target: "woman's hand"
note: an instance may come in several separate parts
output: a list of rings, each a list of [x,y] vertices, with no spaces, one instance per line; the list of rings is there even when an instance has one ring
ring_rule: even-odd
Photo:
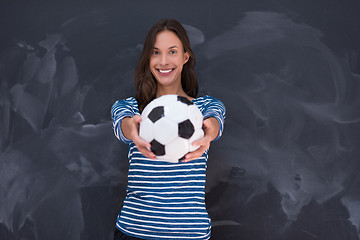
[[[181,161],[183,162],[187,162],[200,158],[203,154],[210,146],[211,141],[215,139],[218,135],[220,127],[220,125],[217,119],[213,117],[209,117],[211,118],[208,118],[203,121],[204,137],[201,139],[193,142],[192,146],[200,146],[198,149],[185,155],[185,159]]]
[[[137,147],[140,152],[146,157],[150,159],[154,159],[155,161],[156,157],[155,154],[151,151],[149,150],[151,146],[150,143],[149,143],[142,139],[139,135],[139,125],[141,121],[141,119],[140,115],[136,115],[132,117],[127,117],[122,120],[121,127],[124,134],[126,138],[132,140]]]

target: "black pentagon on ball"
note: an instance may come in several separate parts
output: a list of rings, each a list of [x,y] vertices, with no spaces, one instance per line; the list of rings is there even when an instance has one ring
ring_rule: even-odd
[[[151,146],[150,150],[157,156],[161,156],[165,155],[165,147],[164,145],[160,143],[155,140],[154,140],[150,142]]]
[[[153,108],[150,113],[149,112],[148,118],[154,123],[158,120],[164,116],[164,108],[163,106],[160,106]]]
[[[193,103],[185,97],[181,96],[179,96],[178,95],[177,100],[188,105],[193,105]]]
[[[190,120],[186,120],[178,124],[178,132],[179,136],[183,138],[188,139],[192,136],[195,130],[193,125]]]

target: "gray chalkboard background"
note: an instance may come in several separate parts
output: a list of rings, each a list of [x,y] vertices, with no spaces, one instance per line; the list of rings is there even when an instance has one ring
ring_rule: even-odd
[[[134,95],[133,74],[146,32],[159,18],[177,18],[187,28],[197,59],[197,72],[200,86],[200,95],[209,94],[223,101],[227,108],[227,117],[223,138],[212,144],[208,166],[206,201],[212,221],[212,239],[250,240],[360,240],[360,1],[310,0],[295,1],[279,0],[242,0],[234,1],[206,0],[179,0],[59,1],[3,0],[0,6],[0,240],[111,240],[116,217],[124,197],[127,178],[127,146],[119,142],[112,133],[109,110],[115,100]]]

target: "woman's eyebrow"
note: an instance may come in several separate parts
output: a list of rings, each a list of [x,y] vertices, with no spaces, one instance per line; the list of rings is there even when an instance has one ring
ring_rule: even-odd
[[[168,48],[170,49],[175,48],[179,48],[175,45],[170,47]],[[159,50],[159,48],[155,47],[154,48],[155,50]]]

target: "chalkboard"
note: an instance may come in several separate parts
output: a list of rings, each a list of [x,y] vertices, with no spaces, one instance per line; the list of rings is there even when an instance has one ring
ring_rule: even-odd
[[[127,146],[117,140],[112,131],[110,108],[115,101],[135,94],[133,75],[146,33],[153,24],[162,18],[175,18],[183,24],[189,35],[197,60],[196,70],[200,87],[200,95],[208,94],[221,100],[226,106],[225,130],[221,139],[212,143],[207,171],[206,194],[207,209],[212,220],[212,239],[219,240],[257,239],[284,240],[360,240],[360,27],[360,1],[263,1],[204,1],[161,1],[34,1],[16,0],[0,2],[0,240],[112,240],[116,217],[121,208],[127,182]]]

